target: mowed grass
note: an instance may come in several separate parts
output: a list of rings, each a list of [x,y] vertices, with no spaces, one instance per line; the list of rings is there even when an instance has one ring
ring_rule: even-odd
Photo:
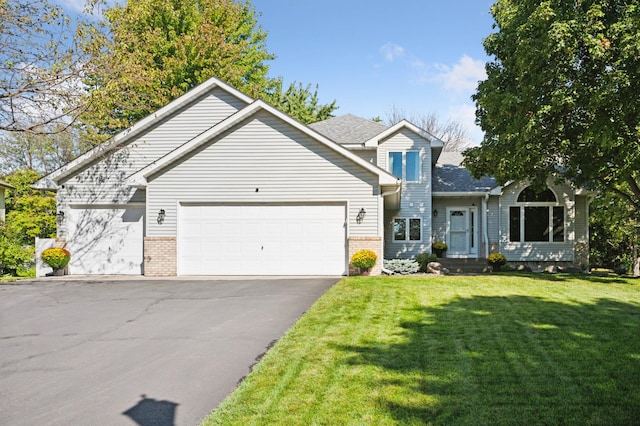
[[[447,277],[347,277],[327,292],[263,358],[246,380],[203,424],[210,425],[261,425],[265,424],[306,425],[430,424],[439,425],[627,425],[640,424],[640,282],[629,279],[584,276],[538,275],[451,276]]]

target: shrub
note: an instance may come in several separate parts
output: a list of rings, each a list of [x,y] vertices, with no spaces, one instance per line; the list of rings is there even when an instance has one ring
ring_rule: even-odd
[[[69,251],[63,248],[59,247],[52,247],[44,250],[41,256],[43,261],[54,269],[61,269],[65,267],[69,262],[71,255]]]
[[[352,257],[351,260],[351,264],[355,267],[365,269],[369,269],[373,267],[376,263],[377,257],[376,253],[370,250],[365,249],[357,251]]]
[[[433,243],[432,248],[433,250],[446,251],[448,248],[447,244],[445,242],[439,241],[437,241]]]
[[[420,269],[418,269],[422,272],[427,272],[427,267],[430,262],[434,262],[437,261],[437,257],[435,254],[429,253],[421,253],[416,256],[416,260],[419,265]]]
[[[418,272],[420,269],[420,265],[416,260],[410,259],[393,259],[389,260],[383,260],[384,269],[385,268],[399,274],[412,274]]]
[[[505,256],[501,253],[491,253],[487,258],[487,262],[489,266],[491,266],[493,271],[495,272],[500,271],[500,270],[502,266],[507,264],[507,261]]]

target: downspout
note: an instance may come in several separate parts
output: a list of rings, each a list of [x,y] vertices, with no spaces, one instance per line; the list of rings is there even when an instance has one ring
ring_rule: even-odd
[[[489,255],[489,251],[488,230],[488,211],[487,207],[489,196],[488,191],[482,199],[482,207],[483,213],[482,217],[483,229],[483,234],[485,257],[486,259]]]
[[[400,192],[402,184],[400,180],[399,183],[395,189],[391,191],[383,192],[381,193],[382,207],[382,211],[379,217],[381,217],[380,222],[381,226],[379,228],[379,233],[381,230],[382,254],[383,259],[384,257],[385,244],[384,225],[384,197],[394,195]],[[383,267],[381,269],[382,273],[388,275],[393,275],[393,271],[388,270]]]

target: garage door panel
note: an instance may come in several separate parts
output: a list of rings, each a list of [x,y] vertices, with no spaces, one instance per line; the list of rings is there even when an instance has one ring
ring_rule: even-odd
[[[211,205],[197,206],[186,205],[181,207],[181,217],[178,235],[179,274],[187,275],[340,275],[345,273],[345,207],[337,205],[264,205],[230,206]]]
[[[144,221],[144,207],[136,206],[124,208],[72,208],[69,212],[67,222],[67,246],[72,254],[69,269],[69,274],[143,274],[143,243]]]

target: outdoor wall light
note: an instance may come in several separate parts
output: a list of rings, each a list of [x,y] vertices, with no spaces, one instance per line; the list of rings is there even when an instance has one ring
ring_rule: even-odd
[[[356,221],[359,225],[364,220],[366,213],[365,209],[363,208],[362,207],[356,216]]]
[[[56,215],[57,220],[58,222],[62,222],[64,219],[65,214],[64,213],[63,211],[58,211]]]
[[[436,217],[438,216],[438,211],[436,208],[433,212],[433,216]]]
[[[158,224],[163,224],[163,223],[165,219],[166,214],[164,209],[160,209],[158,214],[157,221]]]

